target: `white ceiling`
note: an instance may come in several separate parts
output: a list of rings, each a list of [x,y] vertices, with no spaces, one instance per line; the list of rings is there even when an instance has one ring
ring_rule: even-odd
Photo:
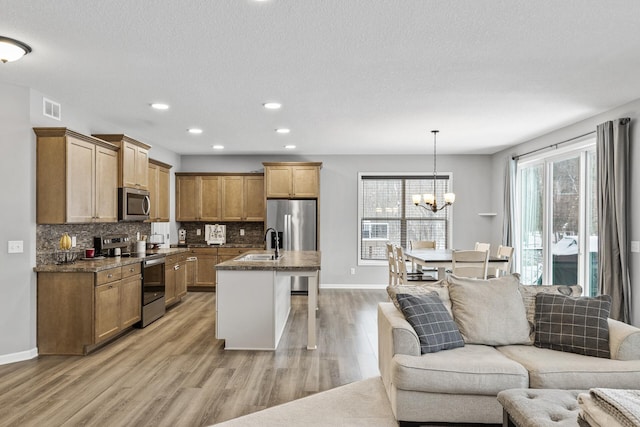
[[[212,144],[224,144],[224,154],[431,154],[432,145],[431,129],[438,128],[438,153],[490,154],[640,97],[640,0],[270,0],[259,2],[252,0],[0,0],[0,35],[18,39],[32,46],[33,52],[17,62],[0,64],[0,82],[29,86],[62,105],[63,120],[66,106],[96,119],[91,132],[120,133],[183,154],[212,154]],[[274,100],[284,104],[280,111],[266,111],[261,103]],[[153,111],[148,104],[161,101],[172,105],[168,112]],[[201,127],[205,133],[196,136],[186,133],[188,127]],[[292,129],[288,136],[274,133],[277,126]],[[284,151],[285,143],[298,145],[294,152]]]

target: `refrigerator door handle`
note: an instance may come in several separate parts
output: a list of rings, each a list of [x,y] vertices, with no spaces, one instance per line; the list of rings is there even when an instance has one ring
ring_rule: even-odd
[[[284,217],[284,228],[285,226],[284,235],[284,250],[289,251],[291,250],[291,215],[287,214]]]

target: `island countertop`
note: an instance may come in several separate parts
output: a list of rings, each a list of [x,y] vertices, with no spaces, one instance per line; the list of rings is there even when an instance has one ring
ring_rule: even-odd
[[[248,254],[273,254],[273,251],[250,251],[236,258],[220,263],[215,266],[216,270],[236,270],[240,271],[255,270],[301,271],[316,271],[321,269],[321,255],[320,251],[282,251],[281,256],[278,260],[268,261],[253,260],[249,261],[239,261],[239,259]]]

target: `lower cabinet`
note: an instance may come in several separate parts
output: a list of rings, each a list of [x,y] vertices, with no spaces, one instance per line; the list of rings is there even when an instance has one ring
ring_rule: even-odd
[[[195,273],[195,277],[193,280],[193,285],[189,283],[189,289],[196,291],[204,291],[213,290],[216,285],[216,274],[215,265],[234,258],[247,252],[253,250],[260,250],[264,249],[263,247],[255,248],[240,248],[218,247],[210,248],[192,248],[190,256],[196,258]]]
[[[166,257],[165,266],[165,303],[167,307],[181,301],[182,297],[187,294],[187,261],[188,253],[182,253]]]
[[[37,313],[37,329],[38,351],[40,355],[79,355],[86,354],[103,342],[120,334],[141,319],[141,264],[137,263],[121,267],[113,268],[95,273],[85,272],[38,272]]]

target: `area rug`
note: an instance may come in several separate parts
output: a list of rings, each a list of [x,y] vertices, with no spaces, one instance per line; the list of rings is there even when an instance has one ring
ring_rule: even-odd
[[[382,381],[380,377],[375,377],[359,381],[263,410],[227,421],[215,425],[226,427],[258,427],[302,425],[306,427],[321,426],[358,426],[397,427]]]

